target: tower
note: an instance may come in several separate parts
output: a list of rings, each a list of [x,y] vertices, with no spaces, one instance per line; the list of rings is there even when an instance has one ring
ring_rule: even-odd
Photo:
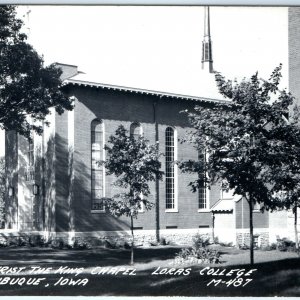
[[[209,7],[207,6],[205,7],[204,8],[204,35],[202,43],[202,69],[206,70],[210,73],[213,73],[213,68],[212,49],[212,45],[210,33],[210,14]]]

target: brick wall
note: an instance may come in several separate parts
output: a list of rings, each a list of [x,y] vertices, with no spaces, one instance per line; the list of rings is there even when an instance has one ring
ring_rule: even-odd
[[[288,29],[289,59],[289,86],[290,92],[296,97],[296,102],[299,106],[300,102],[300,7],[290,7],[288,13],[289,13],[288,24]]]
[[[240,200],[240,201],[236,202],[236,228],[240,229],[245,228],[249,228],[249,206],[248,202],[244,199]],[[253,211],[253,226],[256,228],[268,228],[269,224],[269,212],[266,211],[263,213],[259,211]]]
[[[80,232],[98,230],[110,231],[127,230],[129,225],[127,217],[116,219],[105,213],[91,213],[91,122],[97,118],[104,121],[105,127],[105,139],[115,132],[118,126],[122,124],[129,130],[131,122],[140,122],[145,136],[151,143],[155,143],[154,103],[156,100],[156,116],[158,124],[159,146],[161,152],[165,153],[165,131],[167,126],[173,126],[177,131],[179,139],[186,136],[188,123],[187,116],[179,112],[185,109],[190,109],[195,105],[189,101],[159,98],[154,96],[90,88],[74,87],[68,92],[76,97],[75,113],[74,162],[74,195],[71,205],[75,229]],[[164,180],[159,183],[160,205],[159,209],[160,215],[160,228],[165,229],[170,226],[184,229],[211,226],[211,212],[198,213],[198,193],[192,193],[187,185],[195,176],[178,172],[178,212],[165,212],[165,185]],[[58,196],[56,208],[59,213],[56,219],[59,223],[60,231],[67,230],[67,225],[61,220],[68,220],[64,215],[68,212],[66,201],[67,197],[64,192],[65,186],[60,193],[61,200]],[[155,207],[151,210],[140,214],[133,226],[151,230],[155,230]],[[197,159],[197,153],[191,145],[178,143],[178,159]],[[67,121],[57,119],[56,134],[63,140],[67,138]],[[113,176],[106,176],[106,197],[111,196],[117,192],[116,188],[111,186],[113,180]],[[219,198],[219,187],[213,187],[210,192],[210,202],[212,206]],[[62,169],[61,173],[57,173],[57,190],[59,185],[66,184],[60,178],[67,178],[67,174]],[[151,191],[150,200],[155,202],[155,183],[150,183]],[[66,161],[66,154],[63,150],[59,157],[57,149],[57,165],[61,159]],[[165,170],[165,157],[161,157],[162,170]],[[68,167],[61,165],[61,169]]]
[[[55,124],[55,194],[55,221],[56,231],[68,231],[70,223],[70,215],[71,207],[68,201],[69,193],[69,186],[70,182],[68,171],[68,162],[69,158],[68,145],[68,112],[64,112],[61,116],[56,113]]]

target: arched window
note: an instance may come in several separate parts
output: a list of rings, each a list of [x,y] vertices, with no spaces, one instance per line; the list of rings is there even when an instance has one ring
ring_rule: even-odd
[[[104,211],[104,207],[102,199],[105,195],[105,173],[104,166],[98,163],[105,160],[104,145],[104,126],[103,122],[98,120],[94,120],[91,125],[91,159],[92,163],[91,168],[91,187],[92,205],[91,207],[92,211]]]
[[[28,181],[33,181],[34,179],[34,138],[32,134],[30,139],[28,139],[27,154],[27,169],[25,175],[25,180]]]
[[[136,140],[143,134],[142,125],[141,127],[140,123],[135,122],[130,125],[130,136],[134,138]],[[144,212],[144,207],[143,203],[141,203],[141,208],[137,211],[141,212]],[[141,192],[140,197],[142,199],[143,199],[143,195]]]
[[[33,137],[30,139],[28,139],[28,165],[29,167],[33,167],[34,165],[34,146]]]
[[[176,133],[172,127],[167,127],[165,134],[165,158],[166,170],[165,174],[166,178],[166,210],[176,210],[177,208],[177,171],[177,165],[174,164],[174,161],[177,159],[176,154],[177,150],[177,146]]]
[[[142,133],[142,128],[140,124],[138,123],[132,123],[130,126],[130,136],[134,137],[136,139],[140,136],[141,136],[143,132]]]

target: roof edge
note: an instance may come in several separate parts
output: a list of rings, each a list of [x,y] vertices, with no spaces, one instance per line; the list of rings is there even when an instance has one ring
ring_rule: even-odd
[[[156,96],[171,98],[182,99],[196,101],[200,101],[214,103],[220,103],[229,104],[230,102],[229,100],[225,100],[219,99],[185,95],[158,91],[129,87],[115,85],[99,83],[79,80],[69,78],[63,81],[63,86],[69,85],[69,84],[81,86],[86,86],[105,89],[110,89],[120,91],[133,92],[139,94],[155,95]]]

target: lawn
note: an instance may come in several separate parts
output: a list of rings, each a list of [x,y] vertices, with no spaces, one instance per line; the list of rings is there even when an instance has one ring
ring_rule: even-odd
[[[0,248],[0,255],[0,295],[61,295],[118,296],[122,295],[131,296],[143,295],[150,296],[300,296],[300,260],[296,254],[292,252],[267,251],[255,250],[255,264],[252,268],[249,264],[249,251],[234,248],[217,246],[217,250],[221,252],[221,264],[214,265],[200,264],[196,262],[185,264],[177,264],[174,258],[181,248],[173,246],[158,246],[149,248],[137,248],[135,254],[135,266],[129,266],[130,251],[122,249],[95,248],[87,250],[62,250],[47,248],[28,247],[18,248]],[[24,268],[19,274],[11,275],[3,266]],[[61,274],[61,267],[72,268],[73,274]],[[26,282],[21,284],[9,282],[5,284],[5,277]],[[105,271],[104,267],[112,273],[118,272],[118,275],[100,273]],[[31,283],[39,278],[40,280],[36,286]],[[32,273],[33,267],[39,267],[36,273]],[[77,285],[69,285],[71,281]]]

